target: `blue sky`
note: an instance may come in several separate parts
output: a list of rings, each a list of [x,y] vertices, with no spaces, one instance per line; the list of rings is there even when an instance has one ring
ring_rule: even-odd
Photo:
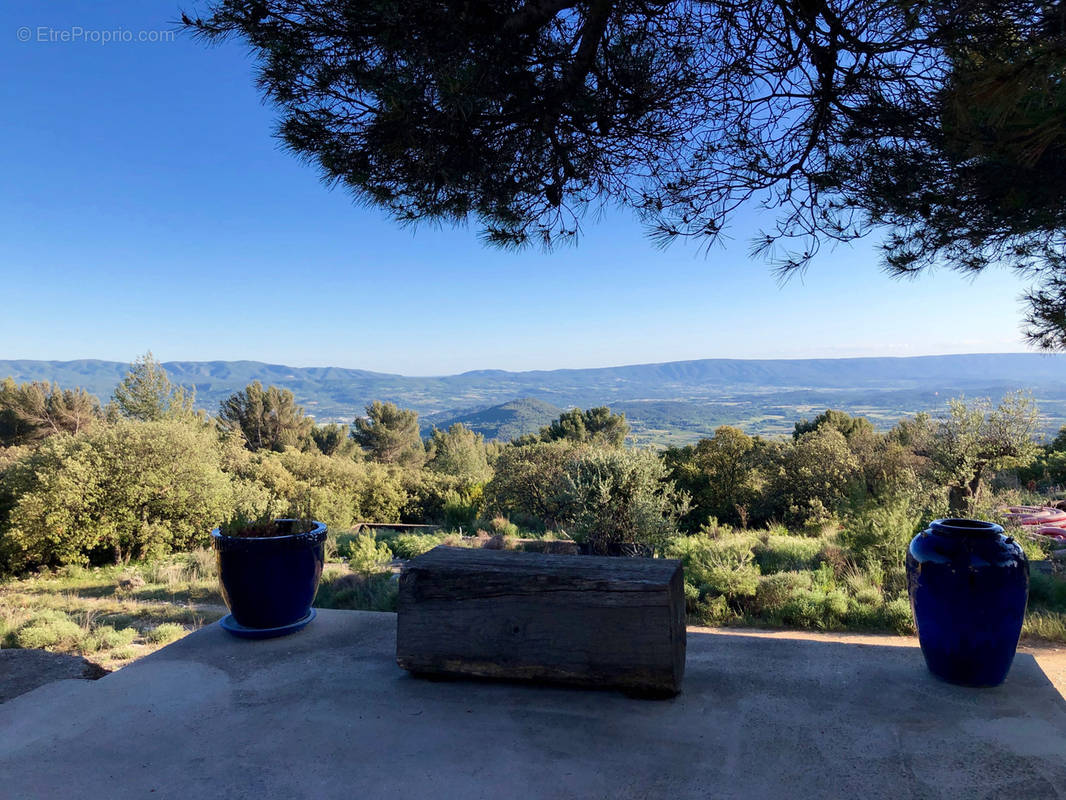
[[[181,7],[193,12],[203,4],[153,0],[83,2],[8,0],[0,8],[0,94],[9,120],[0,133],[0,358],[131,360],[149,348],[161,360],[252,359],[299,366],[330,365],[418,375],[444,374],[480,368],[527,369],[586,367],[712,357],[785,358],[1021,351],[1022,281],[1000,269],[970,280],[944,271],[901,283],[881,274],[872,241],[823,253],[806,274],[780,287],[766,263],[748,258],[748,236],[768,221],[758,209],[748,209],[734,221],[728,246],[706,250],[683,242],[661,252],[647,240],[628,210],[620,209],[586,221],[580,245],[550,254],[488,250],[478,243],[475,227],[406,229],[321,184],[314,170],[281,150],[271,135],[274,115],[254,90],[253,60],[238,42],[208,47],[180,33],[171,41],[137,42],[142,32],[173,31]]]

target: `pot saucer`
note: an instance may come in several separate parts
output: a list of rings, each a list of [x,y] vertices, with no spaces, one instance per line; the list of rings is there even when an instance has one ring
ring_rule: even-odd
[[[300,630],[316,617],[316,611],[313,607],[306,616],[295,622],[284,626],[269,628],[252,628],[239,625],[232,614],[228,614],[219,621],[220,626],[231,634],[241,638],[254,639],[267,639],[286,635]]]

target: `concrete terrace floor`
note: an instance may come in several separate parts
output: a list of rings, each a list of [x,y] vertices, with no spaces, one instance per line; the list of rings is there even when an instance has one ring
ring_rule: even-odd
[[[791,634],[690,630],[684,692],[673,700],[642,700],[611,692],[467,681],[432,682],[409,676],[395,665],[395,615],[324,610],[305,632],[261,643],[234,639],[213,624],[97,682],[71,680],[48,684],[0,706],[0,793],[5,799],[28,798],[521,798],[1037,798],[1066,796],[1066,701],[1032,654],[1019,653],[1007,682],[997,689],[973,690],[951,686],[930,677],[912,640],[849,636],[843,642]]]

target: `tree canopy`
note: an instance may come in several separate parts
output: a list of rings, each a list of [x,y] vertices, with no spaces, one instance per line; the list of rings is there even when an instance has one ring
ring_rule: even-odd
[[[992,472],[1026,466],[1035,458],[1039,448],[1033,438],[1038,418],[1037,408],[1032,396],[1022,392],[1009,393],[996,408],[987,399],[967,402],[962,398],[951,399],[948,412],[933,424],[925,444],[925,453],[930,458],[938,479],[948,486],[950,508],[953,513],[964,514],[980,496],[984,482]]]
[[[211,0],[204,18],[182,17],[187,27],[209,40],[238,35],[259,59],[259,86],[281,112],[278,135],[291,150],[363,201],[383,206],[402,221],[477,219],[488,242],[508,247],[574,240],[589,206],[616,202],[633,208],[655,238],[699,237],[715,241],[738,206],[753,201],[777,211],[776,218],[754,243],[786,272],[804,268],[825,242],[849,241],[876,229],[885,231],[885,266],[900,275],[941,263],[968,273],[1002,262],[1034,277],[1027,335],[1044,348],[1066,348],[1066,119],[1066,3],[1029,0],[926,0],[898,3],[870,0],[477,0],[460,4],[424,0]]]
[[[90,427],[101,415],[98,399],[80,388],[72,389],[61,389],[58,384],[39,381],[18,384],[9,376],[0,385],[0,446],[33,443],[53,434],[64,433],[75,434]]]
[[[194,414],[195,396],[183,388],[172,384],[165,370],[150,351],[135,360],[126,376],[115,389],[113,399],[118,411],[125,417],[142,421],[157,421],[171,415]]]
[[[434,428],[427,444],[429,459],[426,466],[433,471],[461,478],[471,483],[485,483],[491,476],[491,470],[488,464],[486,451],[482,435],[474,432],[460,423],[453,423],[445,433]]]
[[[366,408],[367,415],[355,419],[352,435],[355,440],[372,459],[381,463],[420,467],[426,460],[426,452],[421,438],[417,411],[401,409],[393,403],[374,402]]]
[[[241,433],[249,449],[254,450],[266,449],[280,451],[289,446],[301,446],[309,440],[313,426],[313,421],[296,402],[291,390],[270,386],[265,390],[259,381],[254,381],[241,392],[237,392],[221,403],[217,422],[223,430]]]
[[[601,444],[613,447],[622,447],[631,430],[624,413],[618,414],[612,413],[609,407],[602,406],[584,410],[576,407],[563,412],[549,425],[542,428],[538,434],[530,434],[517,438],[514,443],[521,446],[537,441],[549,442],[556,441],[565,441],[577,444]]]

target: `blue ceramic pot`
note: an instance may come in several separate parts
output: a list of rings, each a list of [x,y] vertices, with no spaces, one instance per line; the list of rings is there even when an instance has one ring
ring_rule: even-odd
[[[223,535],[218,528],[211,532],[217,558],[222,594],[236,624],[224,619],[224,627],[239,635],[248,635],[241,631],[277,631],[277,635],[301,628],[313,616],[311,606],[316,593],[324,562],[324,544],[328,530],[323,523],[315,522],[313,530],[270,537],[235,537]],[[292,528],[294,520],[275,520],[282,531]]]
[[[911,541],[907,557],[908,588],[921,648],[930,671],[949,682],[971,686],[996,686],[1005,680],[1017,648],[1028,597],[1029,566],[1021,547],[997,525],[985,521],[962,519],[942,519],[934,521]]]

